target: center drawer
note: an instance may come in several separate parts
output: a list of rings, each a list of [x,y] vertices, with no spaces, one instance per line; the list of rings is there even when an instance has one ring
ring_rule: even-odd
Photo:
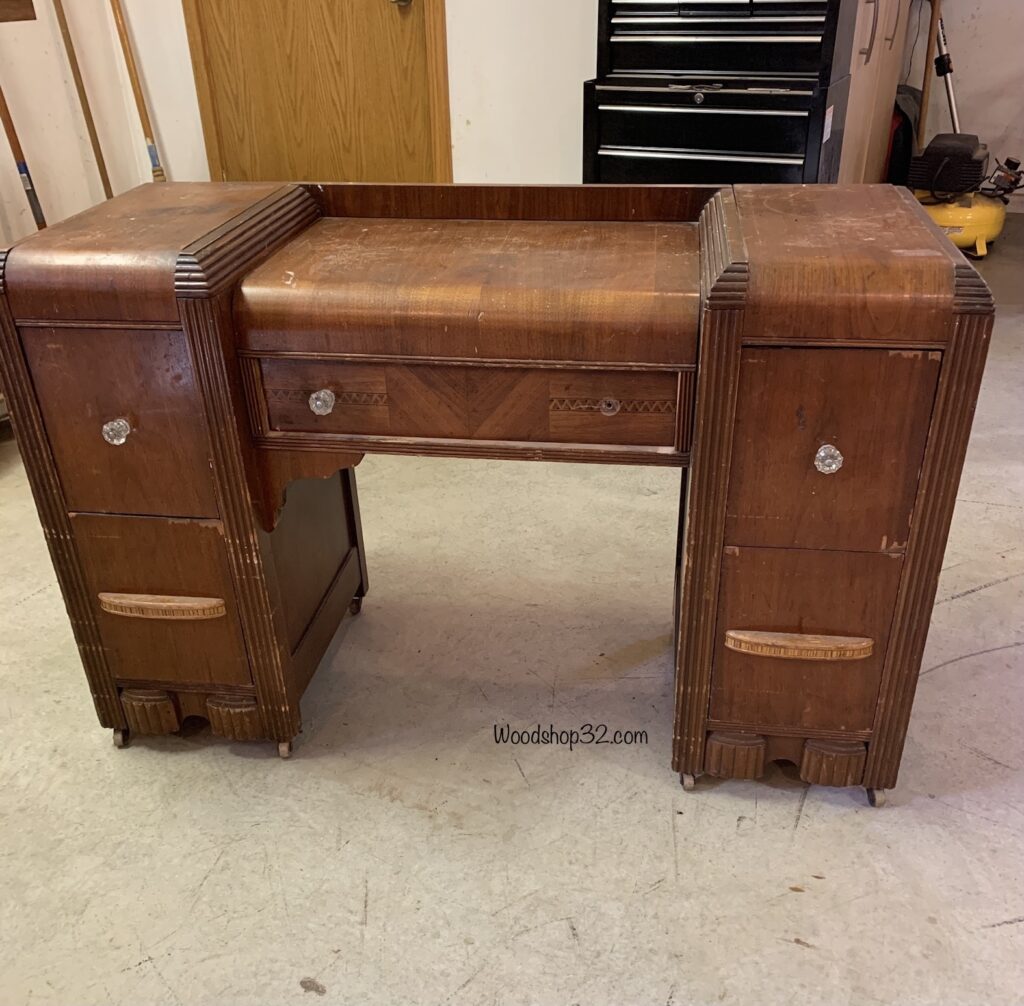
[[[263,359],[247,372],[262,384],[255,394],[265,412],[266,429],[272,433],[298,433],[564,444],[597,444],[679,448],[680,412],[688,412],[688,404],[680,409],[680,378],[691,388],[693,373],[535,369],[393,364],[367,364],[317,360]]]

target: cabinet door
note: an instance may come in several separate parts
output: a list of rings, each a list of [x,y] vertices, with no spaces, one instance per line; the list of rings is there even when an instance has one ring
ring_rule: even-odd
[[[874,119],[874,105],[884,32],[882,28],[885,0],[861,0],[853,40],[854,49],[851,60],[851,78],[849,99],[844,127],[844,136],[838,182],[843,183],[859,183],[863,181]]]
[[[878,30],[880,37],[876,42],[878,68],[874,101],[862,180],[868,183],[883,182],[887,174],[893,108],[903,65],[904,46],[910,19],[911,0],[879,0],[881,24]]]

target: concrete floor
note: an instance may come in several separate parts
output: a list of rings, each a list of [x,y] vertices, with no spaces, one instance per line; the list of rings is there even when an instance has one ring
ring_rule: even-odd
[[[705,780],[688,795],[671,772],[671,596],[679,473],[645,469],[369,458],[358,470],[373,587],[361,617],[342,628],[304,701],[305,733],[291,762],[279,762],[271,745],[230,744],[201,731],[115,750],[96,722],[16,449],[0,443],[0,809],[0,1005],[20,1004],[665,1004],[1007,1004],[1024,1002],[1024,697],[1019,680],[1024,666],[1024,216],[985,266],[1001,308],[938,596],[900,783],[885,810],[868,809],[861,790],[810,789],[779,767],[761,784]],[[497,746],[493,724],[572,726],[587,722],[649,732],[646,745],[575,749]]]

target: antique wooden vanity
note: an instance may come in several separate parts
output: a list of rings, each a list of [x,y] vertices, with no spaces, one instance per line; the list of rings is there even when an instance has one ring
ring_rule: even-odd
[[[905,193],[889,187],[457,187],[212,184],[146,185],[26,240],[0,257],[0,376],[100,720],[122,746],[130,734],[172,733],[188,715],[205,717],[216,734],[239,740],[274,740],[286,756],[300,728],[300,699],[343,615],[358,611],[368,583],[353,468],[369,452],[672,466],[687,470],[676,604],[676,725],[673,763],[688,789],[699,774],[757,779],[771,760],[791,760],[812,784],[866,787],[874,803],[895,783],[992,322],[993,305],[985,285]]]

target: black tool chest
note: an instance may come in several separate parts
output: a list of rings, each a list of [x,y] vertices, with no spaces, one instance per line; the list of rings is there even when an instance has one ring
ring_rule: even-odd
[[[584,85],[584,181],[654,183],[803,182],[834,181],[838,173],[857,0],[599,0],[598,78]]]

